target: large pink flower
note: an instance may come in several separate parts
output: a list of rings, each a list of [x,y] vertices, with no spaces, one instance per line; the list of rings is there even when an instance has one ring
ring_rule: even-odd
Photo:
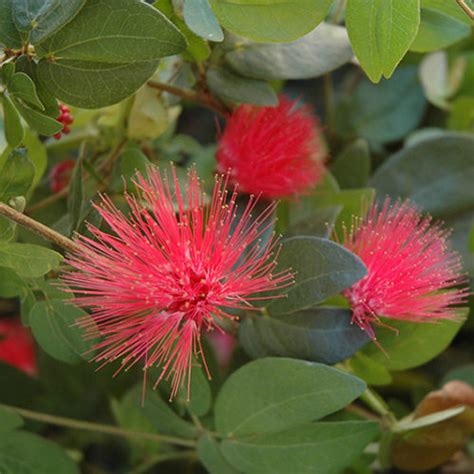
[[[231,116],[219,141],[216,157],[220,172],[230,171],[232,181],[239,185],[239,189],[249,194],[262,195],[270,199],[288,197],[307,192],[322,178],[324,167],[321,160],[323,153],[320,138],[320,126],[307,106],[297,107],[296,102],[291,101],[282,96],[277,107],[259,107],[248,105],[241,105]]]
[[[460,256],[449,248],[447,240],[449,232],[442,229],[439,223],[432,224],[432,217],[422,215],[415,205],[407,201],[390,204],[388,197],[380,208],[376,203],[370,209],[366,218],[358,225],[353,226],[349,234],[345,235],[344,244],[348,249],[360,257],[367,267],[368,275],[343,292],[350,302],[353,312],[353,321],[375,339],[375,334],[371,324],[379,322],[379,317],[416,322],[422,322],[456,318],[457,306],[465,301],[468,291],[464,286],[466,279],[462,272]]]
[[[173,169],[173,186],[155,169],[150,169],[147,179],[138,174],[136,183],[139,197],[125,196],[131,213],[127,217],[105,196],[97,209],[112,232],[104,232],[90,225],[94,239],[80,237],[80,252],[68,258],[68,263],[79,271],[66,273],[64,281],[72,286],[77,296],[74,303],[91,310],[94,326],[86,320],[79,322],[90,335],[94,334],[96,324],[103,340],[94,347],[98,351],[94,359],[104,365],[117,359],[121,361],[119,371],[142,361],[145,371],[152,366],[160,366],[162,371],[155,385],[164,377],[171,378],[172,398],[186,379],[189,384],[193,356],[201,360],[207,372],[200,336],[203,329],[216,328],[221,320],[234,318],[228,312],[229,307],[251,309],[255,293],[283,287],[291,283],[292,276],[289,272],[273,273],[275,266],[276,239],[262,245],[260,238],[270,225],[274,205],[270,205],[255,220],[250,214],[255,211],[255,200],[251,199],[237,218],[236,193],[226,191],[227,179],[218,177],[208,206],[196,173],[190,172],[186,189],[182,190]]]

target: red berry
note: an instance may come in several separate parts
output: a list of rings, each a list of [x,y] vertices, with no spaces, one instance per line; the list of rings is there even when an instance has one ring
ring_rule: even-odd
[[[60,139],[62,135],[61,132],[59,132],[53,135],[53,137],[57,140],[59,140]]]
[[[75,160],[69,159],[61,162],[53,166],[49,175],[49,182],[51,191],[55,193],[59,192],[69,184],[71,172],[75,165]]]
[[[65,134],[69,134],[70,132],[70,127],[66,125],[62,130],[62,133]]]

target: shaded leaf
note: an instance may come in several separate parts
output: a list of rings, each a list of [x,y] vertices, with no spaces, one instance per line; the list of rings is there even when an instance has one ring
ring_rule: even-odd
[[[276,298],[268,304],[267,309],[271,315],[278,315],[291,313],[311,307],[340,292],[365,276],[366,268],[360,259],[340,245],[328,240],[315,237],[292,237],[284,241],[278,260],[278,269],[292,268],[295,273],[295,283],[283,291],[288,296],[284,298]]]
[[[14,100],[15,105],[18,110],[22,116],[28,124],[32,128],[42,135],[50,136],[55,134],[62,130],[63,125],[56,120],[49,116],[44,113],[38,111],[17,100]]]
[[[196,34],[207,40],[219,42],[224,39],[223,31],[213,13],[208,0],[185,0],[183,9],[184,19],[188,27]]]
[[[20,48],[22,45],[22,40],[20,34],[16,28],[13,19],[13,8],[14,0],[0,0],[0,44],[4,44],[7,48]]]
[[[8,96],[1,94],[1,103],[3,108],[4,120],[4,125],[5,137],[10,147],[14,148],[19,145],[22,141],[24,136],[24,131],[19,114],[16,108]]]
[[[322,23],[311,32],[295,41],[288,43],[250,43],[238,44],[236,48],[226,53],[225,58],[232,68],[242,75],[259,79],[305,79],[313,77],[317,77],[336,69],[349,61],[353,55],[351,46],[345,28],[339,26]]]
[[[8,90],[12,96],[25,102],[41,110],[44,110],[44,107],[40,100],[36,91],[35,85],[32,79],[26,74],[22,72],[18,72],[13,74],[8,83]]]
[[[14,149],[9,154],[3,166],[0,170],[0,200],[6,201],[12,197],[25,195],[29,190],[34,178],[35,169],[28,157],[25,149]]]
[[[366,186],[369,179],[371,164],[370,154],[367,140],[359,139],[346,147],[335,159],[330,168],[339,185],[343,189],[358,188],[362,188]]]
[[[248,318],[240,324],[239,339],[247,353],[252,357],[277,356],[290,357],[328,364],[332,365],[349,357],[369,341],[368,336],[355,325],[351,324],[351,314],[350,310],[331,308],[317,308],[272,318],[264,317]]]
[[[240,471],[235,470],[226,460],[221,452],[219,443],[215,439],[208,435],[204,435],[198,440],[197,449],[199,459],[210,474],[238,474]]]
[[[0,433],[3,433],[2,436],[5,436],[4,432],[8,432],[17,429],[15,428],[20,428],[23,424],[23,419],[15,410],[4,407],[0,407]]]

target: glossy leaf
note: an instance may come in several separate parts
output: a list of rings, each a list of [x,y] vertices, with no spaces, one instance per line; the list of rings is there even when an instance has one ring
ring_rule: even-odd
[[[240,0],[236,1],[222,0],[210,0],[210,4],[220,23],[223,27],[233,33],[256,41],[279,42],[285,42],[294,40],[309,32],[324,19],[333,0],[290,0],[283,2],[276,0],[270,0],[263,2],[256,0]]]
[[[419,366],[431,360],[447,348],[460,329],[466,318],[467,314],[465,310],[460,312],[459,321],[445,321],[430,323],[419,323],[390,320],[385,321],[391,328],[380,327],[376,328],[377,341],[384,350],[384,353],[374,344],[368,345],[361,351],[367,356],[391,370],[404,370]]]
[[[360,455],[362,451],[376,436],[379,430],[377,423],[364,421],[350,421],[346,422],[324,422],[302,425],[279,433],[265,434],[259,434],[243,438],[222,441],[222,451],[225,457],[233,466],[246,473],[259,474],[286,474],[290,472],[294,472],[297,465],[300,472],[319,474],[330,474],[341,471],[347,467]]]
[[[274,299],[266,308],[272,316],[291,313],[313,306],[338,293],[363,277],[366,273],[366,269],[360,259],[338,244],[328,240],[315,237],[293,237],[284,241],[278,261],[278,268],[282,269],[291,268],[295,273],[295,284],[283,290],[287,297]]]
[[[248,318],[240,325],[239,338],[244,349],[252,357],[277,356],[290,357],[333,365],[351,356],[369,341],[368,336],[355,325],[351,324],[351,312],[345,309],[331,308],[317,308],[274,318],[262,317]]]
[[[183,9],[184,19],[187,25],[194,33],[203,38],[210,41],[221,42],[224,38],[223,31],[213,13],[208,0],[185,0]]]
[[[87,313],[69,303],[58,300],[48,300],[36,303],[32,308],[29,319],[31,329],[34,336],[39,345],[51,356],[66,363],[78,363],[91,353],[87,353],[91,346],[91,341],[84,338],[82,329],[75,325],[78,319],[87,317]]]
[[[305,79],[313,77],[318,77],[335,69],[345,64],[352,58],[353,54],[346,29],[342,27],[325,23],[322,23],[311,32],[295,41],[288,43],[250,43],[238,44],[236,48],[226,53],[225,58],[229,65],[236,71],[244,76],[267,80],[276,79]]]
[[[242,436],[254,433],[270,433],[283,430],[299,424],[319,419],[344,407],[360,395],[365,389],[365,384],[360,380],[348,374],[322,364],[311,363],[295,359],[281,358],[265,358],[247,364],[236,371],[227,379],[218,396],[215,407],[216,430],[223,436]]]
[[[58,473],[65,474],[79,474],[79,469],[72,459],[67,455],[65,451],[56,444],[38,435],[23,431],[14,431],[5,436],[0,436],[0,471],[7,473],[23,473],[46,474]]]
[[[3,108],[5,136],[8,144],[13,148],[17,146],[22,142],[24,135],[24,131],[19,114],[16,108],[8,96],[2,94],[1,99],[1,103]]]
[[[248,103],[263,106],[276,106],[279,102],[276,94],[272,88],[267,82],[243,77],[236,74],[226,68],[216,67],[208,69],[207,76],[207,80],[209,87],[213,93],[226,100],[241,103]]]
[[[73,18],[85,4],[87,0],[68,0],[66,3],[59,0],[15,0],[14,4],[13,15],[15,23],[19,31],[27,34],[29,41],[33,44],[38,44],[42,41],[61,28]]]
[[[379,82],[382,77],[390,77],[414,40],[417,33],[420,21],[420,0],[350,0],[347,5],[346,22],[350,39],[356,55],[360,62],[362,67],[372,82]]]

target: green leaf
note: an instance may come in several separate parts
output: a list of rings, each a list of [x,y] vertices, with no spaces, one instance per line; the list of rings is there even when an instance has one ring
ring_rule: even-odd
[[[13,13],[14,21],[19,31],[23,32],[28,34],[28,40],[33,44],[37,45],[43,41],[65,25],[76,15],[85,4],[87,0],[69,0],[65,2],[58,0],[15,0],[14,4]]]
[[[462,406],[451,408],[435,412],[425,416],[419,417],[415,419],[411,416],[406,418],[399,421],[392,427],[391,426],[391,431],[398,433],[408,431],[419,429],[424,427],[433,425],[449,419],[454,417],[465,411],[466,407]]]
[[[92,109],[104,107],[119,102],[132,94],[147,80],[152,76],[158,66],[158,60],[125,64],[84,61],[63,59],[52,62],[42,59],[38,65],[38,75],[42,85],[50,94],[69,104],[79,107]]]
[[[133,187],[132,179],[138,171],[142,176],[147,176],[147,169],[151,164],[151,163],[145,154],[138,148],[129,148],[124,151],[121,155],[121,171],[122,175],[126,178],[127,182],[127,187]]]
[[[71,226],[71,231],[77,231],[80,225],[82,219],[85,199],[82,158],[79,158],[76,162],[76,164],[72,172],[70,182],[70,189],[67,202]]]
[[[317,308],[274,318],[263,317],[247,318],[240,324],[239,339],[244,349],[251,357],[278,356],[289,357],[323,363],[332,365],[351,356],[370,340],[368,336],[355,325],[351,323],[352,314],[350,310],[335,308]]]
[[[348,421],[346,422],[324,422],[302,425],[280,433],[266,434],[259,434],[249,437],[223,441],[221,449],[225,457],[233,466],[246,473],[259,474],[287,474],[291,472],[322,474],[332,474],[341,472],[353,462],[361,453],[364,448],[375,438],[379,431],[378,423],[363,421]]]
[[[15,410],[0,406],[0,433],[2,433],[2,436],[5,436],[5,432],[9,432],[23,426],[23,419]]]
[[[353,374],[362,379],[369,385],[385,385],[391,382],[392,378],[387,368],[376,361],[360,352],[353,356],[348,362],[351,370]]]
[[[421,52],[435,51],[449,46],[461,40],[470,36],[472,25],[468,17],[455,2],[447,2],[443,0],[421,0],[421,23],[416,37],[410,48],[412,51]]]
[[[225,59],[233,69],[244,76],[268,80],[306,79],[323,75],[345,64],[352,58],[353,54],[346,29],[342,27],[321,22],[313,31],[293,42],[276,44],[268,43],[239,43],[225,55]]]
[[[189,399],[188,398],[188,393],[187,386],[181,388],[179,395],[182,402],[193,415],[200,416],[205,416],[209,411],[212,404],[212,396],[210,386],[206,376],[200,367],[196,367],[192,372],[191,377]]]
[[[212,11],[208,0],[185,0],[183,10],[184,19],[189,29],[199,36],[210,41],[221,42],[224,38],[223,32]]]
[[[181,33],[166,17],[153,7],[138,0],[88,0],[77,16],[65,27],[41,44],[37,51],[38,57],[44,57],[83,62],[91,62],[121,65],[152,61],[162,57],[179,53],[186,48],[186,43]]]
[[[0,385],[2,388],[0,391],[0,402],[11,405],[20,406],[31,406],[32,401],[41,389],[39,381],[28,376],[23,372],[7,364],[0,361]]]
[[[451,105],[450,112],[447,123],[447,127],[449,130],[460,131],[474,131],[474,97],[464,96],[455,98]]]
[[[454,232],[452,236],[453,247],[463,255],[465,264],[468,270],[474,271],[474,257],[468,250],[469,231],[474,217],[474,189],[472,185],[474,178],[474,139],[471,135],[458,133],[444,133],[444,135],[426,139],[414,145],[403,149],[389,158],[376,172],[372,177],[371,184],[377,189],[378,195],[383,196],[387,194],[395,198],[409,198],[435,217],[445,220],[447,227],[454,227]]]
[[[21,319],[23,326],[29,327],[29,319],[31,311],[36,302],[36,298],[34,292],[28,288],[23,288],[23,294],[20,300],[20,311]]]
[[[50,136],[55,134],[62,130],[63,125],[56,120],[45,114],[36,110],[17,100],[14,100],[15,105],[19,111],[22,116],[28,124],[32,128],[42,135]]]
[[[59,445],[37,435],[28,432],[20,431],[14,431],[5,436],[0,437],[0,472],[20,474],[50,474],[54,473],[69,474],[79,474],[79,469],[73,461]]]
[[[28,157],[35,169],[34,178],[32,184],[33,190],[39,182],[43,176],[46,170],[47,166],[47,154],[45,146],[38,138],[36,135],[29,130],[26,130],[25,136],[23,140],[23,144],[27,150]]]
[[[346,23],[350,39],[355,53],[360,62],[362,67],[372,82],[379,82],[382,76],[389,78],[408,50],[417,33],[420,22],[420,0],[349,0],[346,13]]]
[[[242,436],[254,433],[269,433],[283,430],[296,425],[319,419],[344,407],[365,391],[365,384],[360,380],[348,374],[324,365],[286,358],[264,358],[247,364],[236,371],[225,382],[218,396],[215,406],[215,419],[217,431],[225,437]]]
[[[258,0],[210,0],[210,4],[220,23],[223,27],[233,33],[256,41],[277,42],[286,42],[294,40],[313,30],[325,17],[333,0],[288,0],[284,2],[277,0],[267,0],[263,2]]]
[[[323,207],[299,206],[300,202],[295,207],[291,206],[292,209],[298,209],[298,212],[290,212],[288,226],[285,231],[285,236],[288,237],[306,235],[328,238],[343,207],[339,205]]]
[[[199,459],[210,474],[239,474],[240,471],[235,470],[225,459],[221,452],[219,443],[209,435],[204,435],[198,440],[197,449]]]
[[[157,432],[164,434],[178,436],[191,439],[197,436],[196,428],[190,423],[184,420],[172,409],[170,404],[162,399],[157,391],[147,389],[143,399],[143,387],[137,385],[131,389],[129,393],[130,401],[134,400],[140,412],[145,419],[149,420]]]
[[[0,44],[4,44],[6,47],[15,49],[22,47],[22,40],[20,34],[16,28],[13,19],[13,6],[15,2],[14,0],[0,0]]]
[[[82,330],[75,324],[80,317],[82,321],[87,317],[87,313],[67,302],[60,300],[48,300],[35,303],[30,314],[30,326],[33,334],[36,340],[46,353],[55,358],[64,362],[72,364],[81,362],[87,354],[91,347],[91,341],[85,338]]]
[[[0,200],[6,201],[12,197],[25,195],[29,190],[34,178],[35,170],[33,165],[28,157],[25,149],[15,149],[10,152],[6,161],[0,171]]]
[[[417,68],[411,67],[404,67],[398,69],[390,80],[382,82],[378,85],[374,85],[366,80],[361,81],[351,95],[343,98],[336,108],[336,128],[339,134],[347,138],[365,138],[372,146],[376,147],[382,144],[396,141],[403,138],[420,123],[426,108],[426,100],[419,82]]]
[[[13,97],[20,99],[37,108],[44,111],[44,107],[39,98],[37,94],[35,85],[32,79],[26,74],[22,72],[18,72],[13,74],[8,83],[8,90]]]
[[[42,276],[58,266],[63,260],[63,256],[56,252],[47,248],[37,245],[22,243],[2,243],[0,246],[0,265],[13,269],[19,276],[34,278]]]
[[[360,259],[340,245],[331,241],[315,237],[293,237],[284,241],[278,260],[278,268],[282,270],[290,267],[295,273],[295,284],[285,289],[286,298],[275,298],[267,307],[270,314],[275,316],[294,312],[311,307],[340,292],[365,276],[366,268]]]
[[[23,281],[12,269],[8,268],[0,267],[0,297],[5,298],[11,298],[16,297],[22,294],[25,289],[25,284]]]
[[[330,168],[337,181],[341,188],[345,189],[352,188],[362,188],[367,185],[369,178],[371,165],[371,161],[369,149],[367,141],[363,139],[359,139],[346,147],[335,159]]]
[[[451,370],[444,376],[442,381],[440,385],[443,385],[451,381],[455,380],[459,380],[469,384],[474,387],[474,363],[471,363],[457,367]]]
[[[215,94],[225,100],[242,103],[249,103],[262,106],[274,106],[278,104],[278,99],[276,94],[272,87],[266,82],[254,79],[247,78],[238,75],[226,68],[218,67],[211,67],[207,72],[207,80],[210,90]]]
[[[4,117],[4,124],[5,136],[8,144],[13,148],[17,146],[22,142],[24,135],[24,130],[17,109],[13,104],[9,97],[3,94],[1,97],[1,101],[3,109]]]
[[[390,320],[388,324],[391,328],[377,327],[377,341],[384,350],[384,353],[374,344],[367,345],[361,352],[368,357],[391,370],[404,370],[419,366],[429,361],[445,350],[450,344],[462,326],[467,316],[467,310],[460,310],[459,321],[444,321],[429,323],[419,323]]]
[[[5,62],[0,69],[0,75],[2,83],[6,85],[15,71],[15,63],[13,62]]]

